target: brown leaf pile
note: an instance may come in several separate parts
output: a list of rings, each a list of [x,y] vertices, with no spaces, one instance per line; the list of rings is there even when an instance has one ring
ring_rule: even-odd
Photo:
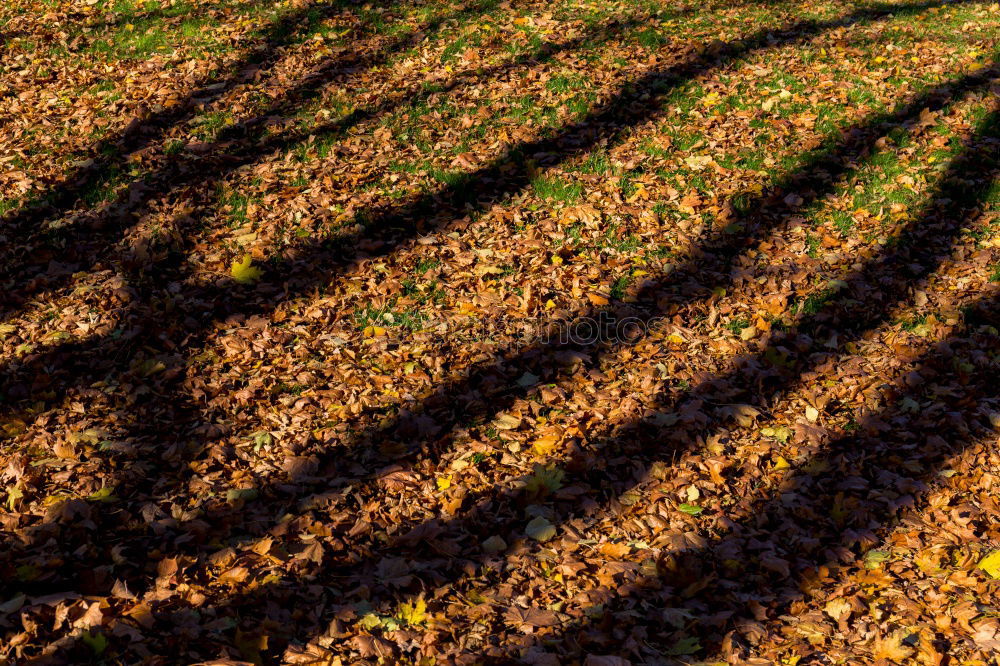
[[[847,663],[992,664],[1000,650],[1000,508],[997,504],[1000,346],[1000,8],[988,2],[762,3],[311,2],[53,0],[0,10],[0,663],[429,664]]]

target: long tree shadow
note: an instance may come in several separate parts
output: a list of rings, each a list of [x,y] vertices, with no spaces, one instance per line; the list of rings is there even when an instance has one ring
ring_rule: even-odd
[[[830,488],[834,491],[799,503],[795,498],[748,497],[738,508],[747,518],[737,525],[736,535],[710,547],[681,546],[661,563],[668,580],[630,580],[626,591],[605,589],[595,592],[594,603],[626,606],[619,612],[600,615],[603,634],[587,619],[572,623],[572,636],[547,633],[540,640],[575,654],[581,635],[594,634],[590,647],[624,653],[627,640],[637,606],[656,608],[664,599],[681,604],[679,616],[661,607],[665,617],[681,620],[676,632],[641,638],[668,655],[679,639],[699,634],[708,645],[717,645],[731,616],[746,612],[750,601],[765,603],[768,617],[777,618],[796,595],[797,578],[788,579],[788,571],[801,573],[824,564],[832,548],[853,546],[854,528],[870,529],[887,523],[898,513],[897,495],[877,495],[872,507],[816,524],[814,520],[823,507],[851,501],[886,485],[917,489],[912,480],[933,478],[936,463],[970,445],[985,431],[984,401],[997,401],[984,373],[978,381],[965,370],[958,382],[965,390],[944,394],[959,416],[941,405],[913,417],[910,400],[940,398],[933,378],[949,376],[941,361],[952,362],[957,352],[945,343],[914,365],[922,375],[920,389],[929,393],[899,396],[891,409],[865,421],[884,438],[887,430],[901,448],[862,446],[874,442],[865,436],[845,435],[832,443],[830,457],[807,464],[792,486]],[[723,416],[706,414],[704,405],[742,403],[765,410],[798,387],[817,367],[837,361],[849,344],[886,321],[893,308],[907,299],[910,284],[936,271],[985,191],[982,174],[995,174],[1000,163],[1000,114],[993,112],[945,174],[926,211],[903,229],[895,247],[843,280],[848,286],[793,330],[772,340],[764,350],[736,364],[739,369],[710,379],[659,406],[665,413],[686,415],[669,431],[651,421],[624,425],[621,434],[594,451],[582,451],[564,462],[565,482],[589,497],[606,496],[605,504],[591,513],[626,512],[616,500],[639,486],[656,483],[644,474],[655,464],[672,459],[711,434],[726,431]],[[490,492],[469,495],[464,503],[471,508],[452,520],[395,526],[395,547],[381,546],[377,539],[357,548],[372,554],[360,560],[352,556],[340,567],[325,566],[322,576],[334,586],[344,580],[372,586],[372,602],[399,597],[380,576],[384,560],[398,558],[392,575],[423,578],[417,588],[432,589],[470,574],[469,563],[497,565],[496,554],[483,552],[480,545],[498,534],[513,544],[523,532],[525,507],[538,508],[537,488],[523,486],[499,497]],[[996,323],[995,296],[976,303],[967,315],[975,323],[952,338],[955,343],[975,333],[989,349],[997,337],[987,329],[975,332],[981,323]],[[576,499],[546,511],[557,525],[580,516]],[[844,469],[840,462],[855,459],[852,476],[866,480],[844,485],[843,478],[807,470]],[[885,465],[905,452],[922,472],[912,478],[901,475],[899,467]],[[757,558],[733,571],[734,552],[752,550]],[[914,442],[929,432],[939,436],[922,445]],[[766,539],[766,528],[776,527],[778,536]],[[832,335],[836,335],[837,349],[827,348]],[[994,363],[980,353],[979,365]],[[713,618],[701,627],[695,617]],[[771,579],[785,577],[780,587]],[[514,366],[515,375],[526,367]]]
[[[822,446],[823,454],[803,462],[765,492],[750,494],[733,507],[727,536],[709,539],[694,531],[673,533],[673,544],[665,545],[651,575],[628,566],[618,589],[595,588],[588,595],[593,604],[605,604],[596,617],[575,618],[554,633],[543,633],[528,654],[606,653],[637,658],[694,653],[704,648],[723,649],[722,658],[737,660],[763,656],[754,650],[788,614],[790,606],[816,596],[823,566],[845,577],[869,569],[865,556],[870,550],[882,560],[884,553],[874,548],[904,511],[922,503],[922,495],[938,481],[941,467],[964,451],[997,435],[990,419],[1000,398],[989,379],[998,367],[983,351],[1000,344],[996,334],[998,297],[994,294],[970,304],[966,324],[907,367],[919,377],[920,386],[899,391],[886,409],[862,419],[857,432],[844,433]],[[811,628],[826,639],[832,638],[838,622],[813,615]],[[941,655],[954,645],[955,638],[945,639],[934,633],[921,637]],[[802,644],[804,640],[791,651],[804,656],[821,654],[823,649]],[[667,628],[658,635],[644,631],[650,617]],[[615,450],[632,454],[638,448],[617,441]],[[856,611],[850,595],[846,596],[848,616]],[[976,369],[955,373],[959,361]],[[641,464],[648,465],[658,457],[642,455]],[[618,516],[624,521],[628,512],[619,505]],[[845,578],[826,579],[829,588]],[[984,516],[976,529],[986,533]],[[637,440],[648,444],[651,436],[643,434]],[[890,585],[891,575],[875,584]],[[802,587],[810,582],[815,586],[807,593]]]
[[[652,92],[663,92],[694,76],[735,58],[744,56],[756,50],[795,43],[827,30],[859,22],[885,18],[901,11],[912,12],[933,7],[935,2],[916,5],[895,6],[861,10],[843,18],[823,22],[807,21],[788,26],[777,38],[772,30],[763,30],[720,53],[698,54],[666,72],[654,71],[635,81],[626,82],[610,101],[556,136],[519,145],[514,150],[466,177],[460,184],[420,197],[416,201],[378,213],[366,212],[361,230],[351,235],[293,248],[292,255],[300,265],[292,272],[283,270],[286,256],[276,256],[263,266],[267,274],[282,277],[284,299],[306,292],[328,279],[331,265],[343,265],[362,257],[370,258],[398,249],[398,242],[408,242],[418,233],[428,230],[427,218],[443,208],[463,213],[484,209],[528,186],[530,169],[523,163],[511,174],[511,166],[531,156],[547,156],[549,162],[563,162],[585,152],[598,143],[620,137],[629,126],[655,110],[655,102],[642,102]],[[233,294],[226,284],[213,293],[209,290],[193,296],[196,300],[214,303],[221,313],[202,312],[196,317],[204,327],[241,307],[248,315],[274,306],[270,301],[259,304],[247,303],[253,295]],[[753,239],[752,234],[737,235],[717,234],[704,244],[705,256],[729,258],[739,253],[741,246]],[[303,134],[247,148],[251,155],[276,150],[303,140]],[[40,353],[35,362],[45,366],[50,355],[82,351],[73,345],[55,345],[51,350]],[[184,260],[178,251],[172,259],[157,266],[163,274]],[[356,117],[333,122],[327,131],[337,132],[351,126]],[[354,249],[364,241],[380,242],[380,249],[363,251]],[[28,280],[21,289],[13,288],[7,293],[34,292],[33,280]],[[240,159],[227,156],[226,164],[244,164],[250,157]],[[237,304],[227,305],[234,297],[247,299]],[[369,117],[376,112],[359,111],[361,117]],[[483,197],[482,189],[489,192],[488,198]]]
[[[825,347],[835,333],[839,350],[884,322],[894,307],[905,300],[910,284],[933,272],[959,234],[966,212],[975,208],[985,188],[978,184],[970,189],[965,181],[996,168],[996,114],[986,120],[984,134],[976,135],[943,178],[943,185],[929,198],[948,202],[942,211],[933,205],[900,233],[896,249],[866,264],[860,272],[844,276],[847,293],[834,296],[793,331],[775,339],[761,352],[739,364],[739,369],[726,376],[713,378],[659,407],[672,415],[686,414],[690,420],[667,432],[648,423],[623,428],[625,434],[603,445],[598,453],[581,451],[577,458],[565,461],[565,483],[615,498],[629,491],[635,471],[678,455],[707,432],[718,431],[724,425],[719,416],[704,414],[702,404],[739,402],[764,408],[799,386],[803,375],[837,355]],[[343,568],[324,566],[325,580],[353,580],[373,586],[373,601],[380,589],[392,598],[394,593],[380,585],[379,574],[383,561],[396,555],[408,559],[405,575],[425,576],[424,585],[429,589],[467,574],[468,561],[486,562],[495,556],[475,553],[486,539],[500,534],[513,543],[524,528],[523,508],[539,498],[522,488],[499,498],[488,492],[467,497],[464,504],[473,507],[454,520],[393,526],[399,549],[381,547],[376,539],[368,545],[370,558],[349,557]],[[524,395],[513,380],[528,370],[541,373],[546,382],[554,378],[545,374],[545,354],[536,349],[509,362],[501,380],[484,374],[476,378],[488,386],[504,386],[502,399],[494,393],[485,393],[478,399],[489,403],[492,414],[509,404],[510,394]],[[474,391],[475,384],[461,384],[440,393],[423,407],[434,417],[440,417],[439,406],[455,402]],[[376,451],[381,439],[413,437],[413,430],[404,424],[388,433],[374,433],[358,449],[362,455]],[[325,470],[331,476],[342,476],[353,460],[339,451]],[[482,405],[451,404],[452,416],[436,424],[449,428],[457,425],[454,415]],[[429,543],[432,555],[413,556],[413,544]],[[552,517],[566,520],[578,507],[574,501]],[[242,608],[248,600],[236,597],[231,603]],[[782,358],[780,367],[769,359]],[[279,600],[287,590],[274,592]]]
[[[368,214],[370,221],[364,230],[352,236],[336,238],[331,245],[323,243],[292,249],[298,264],[292,272],[282,270],[285,257],[276,257],[264,266],[267,273],[283,278],[282,299],[305,293],[328,279],[331,264],[343,264],[366,254],[350,250],[344,259],[341,247],[356,245],[360,240],[387,238],[381,249],[365,253],[369,256],[388,252],[395,247],[390,231],[405,240],[423,229],[422,217],[445,204],[460,211],[473,207],[484,208],[503,196],[523,189],[528,183],[527,168],[505,177],[510,165],[509,156],[505,156],[473,174],[463,183],[432,195],[423,196],[413,203],[386,211],[380,215]],[[626,84],[620,96],[555,138],[537,141],[521,146],[517,152],[525,157],[535,154],[556,155],[562,161],[583,152],[599,140],[620,136],[630,122],[642,117],[639,112],[653,110],[648,105],[629,109],[649,90],[662,89],[666,75],[658,72],[646,76],[637,84]],[[235,292],[224,284],[191,294],[192,312],[177,313],[174,319],[190,316],[203,328],[223,319],[228,313],[241,312],[248,316],[274,307],[273,301],[251,302],[258,294]],[[790,26],[783,41],[773,37],[772,31],[763,31],[730,53],[720,57],[724,61],[758,48],[806,39],[811,34],[857,21],[886,17],[884,11],[864,10],[849,17],[821,23],[811,21]],[[76,356],[87,349],[99,345],[101,341],[92,339],[84,343],[56,345],[31,357],[31,365],[59,369],[62,360]],[[704,247],[715,256],[739,252],[734,249],[753,238],[752,234],[732,236],[723,234],[713,237]],[[678,68],[670,83],[677,84],[679,75],[692,76],[713,66],[714,58],[700,55]],[[176,252],[173,257],[157,265],[160,275],[171,275],[173,269],[183,263],[183,252]],[[484,200],[477,200],[476,186],[489,188],[494,197]],[[95,375],[84,368],[66,369],[70,377],[78,369],[84,377],[91,378]],[[16,399],[20,396],[16,381],[10,395]],[[151,286],[140,274],[137,286]],[[265,285],[262,292],[275,291],[278,285]],[[267,144],[272,149],[283,144]],[[560,151],[560,143],[569,145]]]
[[[657,72],[635,84],[633,92],[623,95],[618,104],[603,107],[593,114],[589,122],[569,129],[557,138],[528,144],[522,152],[527,156],[542,152],[556,154],[561,161],[586,150],[598,139],[614,136],[651,109],[638,103],[639,97],[649,88],[656,88],[663,75]],[[227,287],[208,288],[189,295],[181,305],[179,313],[171,313],[166,320],[186,327],[194,320],[195,328],[187,332],[187,343],[200,341],[205,333],[204,327],[232,312],[248,313],[265,312],[274,305],[274,300],[259,303],[254,295],[238,295],[234,298]],[[419,224],[411,218],[418,218],[434,203],[445,202],[460,209],[465,204],[482,207],[486,201],[471,200],[462,192],[452,191],[419,202],[403,211],[393,211],[378,217],[366,233],[401,229],[404,238],[419,230]],[[337,257],[324,247],[302,249],[302,256],[314,265],[291,276],[280,291],[275,289],[269,296],[285,299],[310,288],[319,278],[316,273],[326,260]],[[507,158],[474,174],[470,182],[480,186],[493,183],[492,190],[502,197],[527,185],[527,177],[519,172],[507,177],[503,168]],[[866,11],[836,21],[794,26],[777,39],[778,43],[792,43],[829,27],[848,24],[853,20],[882,17],[885,13]],[[151,418],[148,425],[155,428],[158,423],[192,424],[199,405],[171,405],[166,412],[160,411],[162,404],[148,414]],[[755,237],[751,234],[712,238],[707,247],[731,258]],[[63,355],[77,352],[71,345],[50,354],[40,367],[63,365],[70,376],[94,377],[103,373],[65,363]],[[715,61],[699,56],[692,62],[672,72],[675,77],[692,75],[713,66]],[[762,35],[721,56],[721,60],[771,45],[766,36]],[[969,77],[957,86],[982,84],[986,76]],[[440,394],[442,398],[463,393],[460,387],[450,387],[457,389]],[[267,266],[272,273],[281,274],[278,261]],[[911,107],[900,118],[905,119],[921,106]],[[122,347],[115,345],[113,356],[121,353]],[[142,290],[153,290],[150,285],[139,285]],[[166,313],[153,313],[154,319]],[[323,274],[328,278],[328,268]],[[387,243],[386,252],[392,247]]]
[[[41,388],[57,389],[60,393],[98,381],[116,367],[118,373],[127,375],[132,361],[127,340],[124,344],[112,337],[93,338],[74,344],[55,345],[30,359],[30,365],[37,368],[57,369],[72,380],[61,385],[53,375],[44,380],[44,387],[35,381],[30,388],[13,380],[7,385],[7,394],[16,399]],[[474,75],[459,75],[436,94],[453,91],[460,87],[503,75],[511,70],[544,60],[559,52],[574,48],[582,43],[599,43],[632,27],[635,23],[630,21],[592,29],[565,42],[546,43],[535,52],[518,57],[511,61],[477,71]],[[176,324],[186,315],[193,316],[186,308],[206,308],[197,314],[206,326],[243,307],[260,307],[263,311],[274,305],[270,301],[259,304],[248,304],[239,298],[247,294],[236,294],[236,306],[231,302],[234,294],[224,297],[231,285],[225,284],[205,288],[202,292],[190,291],[191,302],[181,304],[182,313],[174,313],[165,319],[151,315],[157,326],[162,326],[164,321]],[[400,94],[374,107],[361,109],[340,120],[324,126],[325,133],[343,132],[359,123],[391,111],[402,104],[415,105],[432,93],[425,91],[413,97]],[[263,145],[269,150],[306,138],[307,134],[297,134],[292,138],[285,136],[271,142],[251,142],[251,147],[246,148],[241,159],[234,157],[213,173],[218,176],[243,163],[251,161]],[[93,367],[89,363],[71,367],[72,360],[103,346],[108,348],[100,356],[112,365]],[[186,252],[176,249],[172,256],[157,264],[157,268],[171,273],[183,270]],[[201,345],[202,336],[210,332],[187,320],[184,324],[190,334],[196,335],[198,342],[189,337],[188,344]],[[134,274],[133,286],[139,289],[149,289],[156,285],[140,271]],[[124,308],[128,320],[136,304],[155,303],[153,295],[145,295]],[[188,219],[182,231],[198,224],[194,217]],[[204,202],[203,211],[212,209],[212,202]],[[199,182],[205,182],[206,174],[198,173]],[[154,324],[144,322],[141,327],[150,329]]]
[[[547,61],[560,53],[570,51],[584,44],[595,46],[626,33],[641,23],[639,18],[591,28],[579,36],[562,41],[544,43],[536,49],[500,64],[458,74],[442,87],[430,89],[415,85],[391,95],[374,105],[357,108],[343,117],[306,130],[272,134],[266,123],[270,119],[292,114],[345,66],[341,60],[334,59],[302,77],[298,83],[283,94],[282,99],[251,118],[223,130],[215,141],[199,148],[197,155],[171,160],[155,172],[136,182],[115,202],[94,213],[91,225],[78,220],[70,236],[56,234],[58,246],[72,246],[72,252],[59,252],[59,270],[37,268],[34,274],[27,267],[38,262],[33,252],[19,259],[24,253],[21,247],[7,263],[9,268],[0,273],[0,279],[21,280],[19,284],[6,293],[12,303],[19,303],[56,289],[69,282],[80,265],[66,261],[85,258],[92,266],[106,263],[122,252],[112,243],[133,220],[135,215],[154,200],[190,186],[218,182],[227,175],[270,154],[283,152],[310,139],[328,141],[344,137],[352,129],[403,108],[416,108],[433,95],[449,94],[463,88],[504,76],[518,69]],[[52,239],[45,239],[46,245],[38,249],[44,258],[53,256]],[[203,215],[213,207],[211,201],[200,200]],[[194,227],[198,221],[193,216],[179,233]],[[355,69],[346,76],[352,78],[363,73],[364,69]],[[181,257],[184,250],[178,247],[176,254]],[[490,7],[492,0],[487,0],[482,7]],[[385,49],[387,55],[395,49]]]
[[[742,518],[732,526],[732,535],[700,548],[678,535],[680,546],[665,555],[661,574],[632,584],[627,595],[619,590],[609,597],[611,605],[642,606],[666,612],[671,606],[692,611],[673,635],[642,637],[667,655],[686,634],[701,634],[710,645],[718,645],[720,626],[731,629],[730,615],[747,622],[740,640],[728,642],[729,658],[747,658],[754,642],[763,638],[753,618],[762,614],[753,604],[763,604],[766,618],[777,621],[792,602],[806,598],[799,586],[805,576],[849,552],[857,568],[877,531],[887,527],[937,477],[941,464],[996,432],[989,416],[1000,397],[989,379],[998,362],[983,351],[997,348],[997,288],[964,307],[964,324],[894,378],[903,387],[890,394],[889,407],[860,421],[860,434],[845,432],[822,444],[820,456],[802,461],[776,489],[743,498],[733,512]],[[976,211],[990,185],[1000,177],[1000,111],[992,112],[950,167],[926,212],[900,233],[897,247],[845,279],[847,293],[833,298],[799,327],[780,337],[728,375],[709,379],[682,398],[660,406],[671,413],[697,414],[692,404],[744,402],[768,410],[819,368],[848,360],[850,343],[885,322],[893,306],[909,299],[909,285],[933,273],[947,257],[970,212]],[[616,470],[602,466],[599,472],[580,464],[577,478],[604,492],[606,511],[628,512],[616,499],[641,486],[654,486],[657,480],[634,472],[671,459],[702,437],[725,430],[724,419],[718,415],[667,430],[647,422],[632,424],[602,450],[629,461]],[[594,643],[616,635],[622,640],[604,644],[620,651],[627,640],[632,612],[610,613],[599,620],[608,632]],[[591,620],[573,623],[574,630],[584,635]],[[715,619],[716,625],[699,626],[698,617]],[[828,349],[831,336],[836,336],[837,349]]]
[[[131,155],[163,139],[168,131],[192,119],[202,108],[222,98],[231,89],[281,62],[281,50],[299,38],[300,27],[308,28],[352,5],[348,0],[326,3],[309,3],[287,13],[270,27],[259,45],[246,58],[231,67],[234,73],[223,81],[206,80],[195,86],[186,99],[148,116],[137,118],[118,136],[102,141],[93,151],[94,159],[30,202],[4,218],[2,228],[6,259],[0,273],[0,284],[6,285],[0,306],[12,307],[41,292],[65,283],[83,262],[99,261],[127,227],[134,223],[133,212],[156,196],[207,177],[208,159],[204,155],[178,160],[166,155],[161,156],[162,165],[132,182],[117,197],[56,228],[44,229],[43,223],[71,211],[96,189],[112,181],[125,167]],[[257,145],[266,132],[258,126],[269,118],[289,114],[342,71],[354,78],[413,47],[451,21],[470,18],[496,9],[496,0],[483,0],[431,19],[419,29],[377,45],[374,49],[354,48],[327,59],[305,75],[280,98],[251,117],[223,131],[213,147],[229,170],[267,153],[264,146]],[[337,130],[351,125],[351,121],[333,124]],[[391,9],[397,4],[386,1],[377,5]],[[305,138],[297,133],[292,143]]]

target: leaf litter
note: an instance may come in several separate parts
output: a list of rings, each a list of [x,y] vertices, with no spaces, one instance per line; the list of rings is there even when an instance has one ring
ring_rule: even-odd
[[[56,1],[3,7],[0,73],[0,471],[0,658],[9,663],[583,663],[991,663],[1000,648],[997,461],[1000,250],[999,9],[995,3],[342,3]],[[564,338],[545,334],[601,319],[637,325],[638,335]]]

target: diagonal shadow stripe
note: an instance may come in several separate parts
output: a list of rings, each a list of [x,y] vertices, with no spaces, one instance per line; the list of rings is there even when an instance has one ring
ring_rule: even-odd
[[[211,301],[211,299],[205,299],[208,300],[210,303]]]
[[[374,105],[356,109],[342,118],[312,129],[270,136],[265,123],[268,119],[293,112],[297,103],[316,94],[343,66],[339,59],[333,59],[304,77],[275,104],[251,118],[224,130],[218,139],[197,156],[168,162],[153,174],[135,183],[117,202],[98,215],[97,225],[106,227],[96,233],[91,225],[78,224],[77,235],[70,239],[59,237],[59,244],[70,244],[75,249],[62,255],[61,259],[86,260],[94,266],[113,260],[117,250],[112,242],[131,222],[136,213],[153,200],[188,186],[216,182],[236,170],[257,161],[263,156],[285,151],[311,137],[326,140],[345,136],[351,129],[401,108],[414,108],[434,94],[446,94],[550,59],[556,55],[585,44],[601,44],[641,24],[640,18],[587,29],[581,36],[558,42],[546,42],[538,49],[503,63],[458,75],[441,90],[428,91],[415,84]],[[0,281],[21,282],[4,295],[13,303],[19,303],[65,285],[73,278],[70,269],[53,275],[41,268],[32,275],[25,265],[36,260],[33,255],[7,262],[8,268],[0,271]],[[349,80],[366,70],[359,69],[347,75]],[[196,226],[197,220],[192,219],[186,227]],[[106,224],[109,218],[119,223]],[[212,205],[201,202],[207,210]]]
[[[903,390],[887,409],[871,415],[860,424],[861,434],[844,434],[823,447],[823,454],[792,471],[776,489],[740,500],[737,521],[730,520],[729,534],[698,547],[701,537],[686,535],[664,555],[658,576],[639,576],[608,600],[620,613],[610,609],[599,619],[582,618],[538,639],[548,651],[591,649],[625,655],[634,610],[689,620],[658,637],[644,636],[649,647],[667,653],[683,638],[697,637],[708,646],[720,646],[728,660],[759,656],[754,649],[769,625],[782,623],[791,603],[807,599],[801,588],[821,567],[862,569],[859,561],[906,510],[913,508],[940,479],[938,471],[965,451],[996,437],[995,416],[1000,397],[989,377],[999,370],[996,362],[981,353],[1000,344],[996,333],[999,298],[996,288],[969,306],[976,323],[965,325],[909,366],[919,376],[920,386]],[[955,360],[974,359],[976,371],[955,377]],[[913,411],[912,402],[934,407]],[[837,507],[853,507],[846,517]],[[596,631],[616,637],[608,641]]]
[[[257,71],[275,66],[281,59],[280,50],[294,41],[299,24],[324,18],[351,4],[348,0],[337,0],[329,3],[310,3],[290,12],[271,27],[261,45],[233,67],[236,72],[224,81],[211,84],[207,80],[193,90],[185,101],[148,116],[136,119],[120,136],[104,141],[94,149],[95,163],[79,170],[41,196],[41,204],[26,207],[5,216],[0,227],[9,250],[0,274],[0,284],[5,285],[0,305],[9,305],[37,292],[36,282],[44,282],[51,256],[58,251],[63,262],[85,260],[111,243],[132,221],[131,212],[154,194],[162,194],[181,183],[193,181],[199,174],[182,174],[188,164],[168,159],[165,167],[144,179],[134,180],[120,196],[94,213],[89,223],[77,222],[37,237],[36,233],[44,222],[67,212],[80,202],[84,193],[125,165],[129,155],[162,139],[168,130],[192,119],[200,107],[215,102],[247,77],[246,68],[254,64]],[[306,75],[280,99],[261,113],[223,132],[217,143],[225,147],[228,141],[272,116],[289,112],[300,99],[312,95],[338,72],[351,72],[353,77],[387,62],[391,56],[414,46],[429,33],[434,33],[450,21],[483,13],[494,8],[494,0],[480,1],[431,20],[419,31],[396,38],[370,52],[364,49],[353,49],[326,61]],[[261,154],[257,146],[250,145],[242,162]],[[34,237],[42,243],[18,247],[19,241]],[[378,6],[395,7],[391,0],[383,0]],[[63,283],[69,276],[63,275],[56,283]],[[177,178],[177,184],[167,182],[170,177]]]
[[[748,404],[762,406],[799,387],[802,375],[828,358],[823,332],[837,331],[841,349],[884,321],[894,306],[905,298],[909,283],[934,272],[961,230],[964,212],[975,207],[983,189],[966,192],[965,176],[997,168],[997,114],[993,114],[985,123],[987,134],[974,137],[964,153],[954,161],[931,200],[948,202],[940,212],[931,204],[925,214],[906,226],[896,249],[866,264],[862,270],[845,277],[851,297],[840,296],[784,338],[777,339],[730,374],[708,380],[663,408],[683,413],[685,403],[705,401],[720,393],[728,403],[753,387],[767,387],[767,391],[744,399]],[[466,561],[486,561],[493,556],[476,554],[479,542],[497,533],[512,539],[524,525],[519,510],[533,500],[523,489],[497,497],[490,493],[474,494],[465,501],[473,508],[449,522],[434,521],[417,525],[400,539],[400,545],[431,538],[437,549],[448,543],[453,556],[442,558],[438,551],[428,560],[416,559],[411,573],[418,576],[423,569],[432,570],[426,585],[433,587],[465,576]],[[688,431],[671,436],[655,428],[652,434],[639,432],[647,424],[635,424],[635,428],[623,428],[626,433],[601,448],[601,456],[613,455],[631,466],[672,458],[697,438]],[[603,488],[612,498],[630,490],[628,486],[608,488],[604,477],[629,478],[632,474],[609,475],[606,466],[582,453],[583,458],[567,461],[568,484]],[[377,583],[376,566],[379,559],[395,552],[413,557],[407,545],[398,550],[372,542],[368,547],[369,556],[338,567],[327,567],[323,574],[331,579],[361,579]],[[792,376],[779,376],[764,360],[777,350],[797,349],[800,366]],[[711,418],[697,429],[710,432],[722,426]],[[829,316],[846,307],[840,321]],[[231,604],[245,604],[248,600],[236,597]],[[570,515],[577,508],[575,504],[567,509]]]
[[[230,313],[241,313],[248,316],[273,308],[273,301],[257,302],[252,300],[258,293],[234,292],[225,284],[221,286],[208,287],[190,295],[188,299],[178,304],[178,311],[171,318],[175,321],[184,321],[187,335],[204,335],[207,330],[198,325],[204,326],[213,321],[221,321]],[[86,351],[102,341],[91,340],[79,345],[57,345],[52,349],[34,356],[31,364],[36,367],[51,368],[61,373],[84,378],[82,383],[96,381],[107,372],[110,368],[93,368],[88,361],[86,366],[77,367],[72,363]],[[285,283],[282,298],[286,299],[311,289],[321,279],[329,279],[329,267],[321,261],[330,257],[324,253],[314,258],[309,252],[306,256],[314,264],[308,268],[324,271],[319,275],[295,271]],[[743,246],[754,238],[754,232],[734,236],[722,234],[712,237],[705,245],[706,250],[720,257],[737,257]],[[895,115],[904,119],[937,98],[937,93],[921,97]],[[989,78],[982,73],[967,77],[958,83],[959,87],[980,85]],[[696,273],[705,268],[703,261],[699,258],[685,268]],[[791,40],[805,39],[798,28],[786,34]],[[633,101],[643,95],[643,87],[636,87],[629,98]],[[433,205],[432,199],[421,199],[416,207],[421,209]],[[849,24],[851,20],[840,19],[822,24],[826,26]],[[487,171],[500,174],[504,162],[499,161]],[[871,10],[861,11],[856,20],[872,18]],[[114,345],[110,357],[119,357],[122,352],[121,346]],[[764,43],[769,41],[762,31],[753,43]],[[464,190],[457,187],[452,197],[464,197]],[[613,113],[606,109],[597,114],[603,117]],[[391,213],[393,218],[403,217],[402,211]],[[380,226],[391,226],[385,216]],[[582,122],[580,126],[587,127],[598,123]],[[490,181],[494,179],[482,177],[474,180]],[[156,327],[163,327],[163,321],[156,321]],[[516,174],[517,182],[521,182],[522,174]],[[164,274],[168,274],[169,264],[164,267]],[[643,79],[657,80],[650,75]],[[583,148],[573,148],[574,154]],[[525,155],[536,152],[524,150]],[[196,341],[189,337],[188,344]],[[696,67],[690,74],[700,71]],[[891,121],[891,117],[878,120]],[[618,132],[624,131],[618,124]],[[182,423],[190,420],[178,419]],[[149,298],[139,300],[148,302]]]

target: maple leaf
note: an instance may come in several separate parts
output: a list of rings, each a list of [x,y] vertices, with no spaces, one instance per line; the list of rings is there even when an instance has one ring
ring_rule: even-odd
[[[911,632],[904,629],[900,629],[887,636],[876,639],[873,652],[875,659],[886,659],[899,662],[904,661],[914,654],[915,650],[909,646],[903,645],[903,641],[908,638]]]
[[[527,481],[525,489],[530,495],[548,495],[560,489],[565,476],[564,471],[552,465],[543,466],[537,465],[533,474]]]
[[[536,628],[553,626],[558,624],[559,620],[555,613],[551,611],[533,607],[524,608],[524,609],[513,606],[508,609],[504,617],[506,623],[517,628],[526,633],[531,631]]]
[[[249,284],[254,282],[262,276],[262,272],[260,268],[252,266],[252,258],[250,254],[245,254],[241,261],[233,261],[231,266],[230,273],[235,281],[242,284]]]
[[[407,602],[401,603],[397,611],[396,616],[399,620],[409,625],[417,625],[422,624],[427,620],[426,608],[427,608],[425,599],[422,597],[411,603]]]

